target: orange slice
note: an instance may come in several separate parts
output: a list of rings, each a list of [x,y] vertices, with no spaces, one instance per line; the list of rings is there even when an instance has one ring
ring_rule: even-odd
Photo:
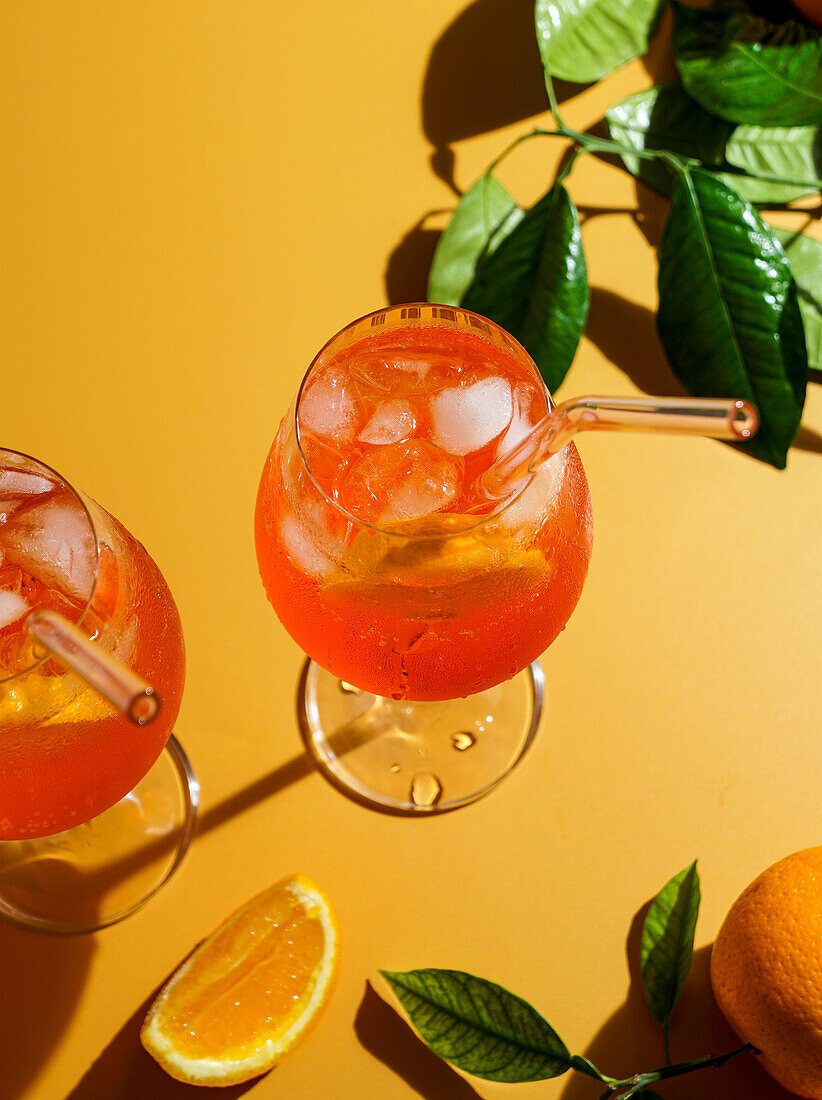
[[[330,997],[337,976],[339,949],[338,922],[328,899],[312,881],[299,874],[277,882],[234,913],[187,958],[162,989],[148,1013],[140,1034],[144,1047],[172,1077],[193,1084],[226,1086],[244,1082],[267,1071],[307,1033]]]

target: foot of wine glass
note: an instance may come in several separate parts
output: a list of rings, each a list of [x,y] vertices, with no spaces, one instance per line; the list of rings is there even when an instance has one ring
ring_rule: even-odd
[[[542,711],[543,673],[537,661],[508,681],[469,697],[439,702],[412,702],[376,696],[338,679],[311,660],[304,667],[300,695],[300,727],[307,749],[324,776],[342,792],[371,807],[392,813],[415,816],[446,812],[471,803],[497,786],[521,759],[534,738]]]

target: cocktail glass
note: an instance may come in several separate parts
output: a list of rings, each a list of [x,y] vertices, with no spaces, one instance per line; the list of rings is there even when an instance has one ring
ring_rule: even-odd
[[[27,926],[59,932],[81,932],[109,925],[133,912],[164,883],[180,862],[192,836],[199,791],[187,757],[171,732],[180,704],[186,666],[180,618],[165,580],[145,549],[110,515],[43,462],[11,450],[0,450],[0,869],[0,913]],[[129,717],[37,640],[79,632],[79,643],[100,655],[101,665],[124,666],[151,686],[156,695],[138,702]],[[155,718],[148,704],[159,696],[161,705]]]
[[[586,476],[570,434],[586,427],[653,427],[741,437],[749,431],[710,430],[729,403],[656,403],[651,407],[597,398],[555,407],[534,363],[521,345],[495,323],[462,309],[415,303],[378,311],[351,324],[331,339],[315,358],[275,438],[259,484],[255,523],[258,564],[268,597],[285,628],[308,655],[300,691],[300,726],[308,751],[327,778],[344,792],[375,808],[411,815],[454,810],[489,792],[513,769],[533,740],[542,708],[543,675],[537,659],[562,631],[581,594],[592,546],[591,506]]]

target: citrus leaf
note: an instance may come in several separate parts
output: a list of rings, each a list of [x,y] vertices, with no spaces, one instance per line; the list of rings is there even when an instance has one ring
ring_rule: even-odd
[[[822,123],[822,33],[804,21],[796,20],[774,23],[754,13],[744,0],[719,0],[708,11],[687,7],[673,0],[674,12],[673,52],[686,91],[706,109],[730,121],[770,126],[814,125]]]
[[[692,960],[694,936],[700,900],[699,878],[695,862],[672,878],[653,899],[644,923],[640,951],[641,977],[644,994],[651,1014],[660,1025],[666,1025],[684,987]]]
[[[550,391],[556,390],[571,365],[585,325],[589,301],[587,274],[577,211],[564,186],[559,182],[529,210],[492,252],[479,262],[475,278],[461,301],[465,307],[491,318],[521,341],[534,359]]]
[[[818,190],[816,161],[820,159],[820,129],[814,126],[780,127],[737,126],[708,112],[686,93],[681,84],[672,81],[632,95],[609,108],[605,116],[612,138],[633,150],[667,150],[715,172],[749,202],[782,204]],[[675,182],[675,175],[663,162],[622,153],[623,162],[631,173],[662,194],[670,196]],[[723,171],[727,167],[739,168],[753,177],[780,176],[801,182],[786,184]]]
[[[804,328],[809,368],[822,372],[822,243],[803,234],[772,227],[772,231],[784,249],[797,286],[799,306]]]
[[[429,274],[427,294],[429,301],[449,305],[459,305],[466,290],[474,277],[477,262],[484,255],[492,252],[501,239],[521,220],[523,213],[505,187],[490,174],[484,174],[463,195],[437,245]]]
[[[525,1001],[496,984],[460,971],[437,969],[418,969],[404,972],[381,971],[424,1041],[436,1054],[468,1073],[489,1080],[509,1083],[542,1080],[558,1076],[570,1069],[571,1057],[565,1045],[547,1021]]]
[[[688,95],[679,83],[672,82],[656,86],[628,97],[608,109],[605,116],[612,139],[635,150],[666,150],[712,168],[724,165],[726,144],[734,129],[734,125],[707,112]],[[629,171],[649,185],[669,197],[676,181],[672,171],[661,162],[622,153],[622,159]]]
[[[537,0],[535,9],[537,39],[544,67],[553,76],[572,81],[584,83],[597,81],[621,65],[646,51],[667,0]]]
[[[728,164],[743,169],[751,178],[740,176],[726,177],[726,181],[747,201],[757,203],[787,203],[799,197],[820,191],[818,181],[822,166],[822,134],[818,126],[768,127],[749,125],[740,125],[735,128],[726,145],[725,156]],[[767,175],[785,177],[799,182],[795,184],[782,184],[758,178]]]
[[[727,185],[702,169],[684,172],[675,189],[659,249],[659,305],[656,326],[675,374],[692,395],[703,397],[747,398],[755,404],[760,414],[760,431],[744,446],[756,456],[780,469],[786,465],[787,450],[800,424],[807,377],[807,358],[796,286],[782,247],[754,209]]]
[[[603,1082],[611,1080],[601,1073],[601,1071],[588,1059],[579,1055],[574,1055],[571,1059],[571,1068],[597,1080]]]

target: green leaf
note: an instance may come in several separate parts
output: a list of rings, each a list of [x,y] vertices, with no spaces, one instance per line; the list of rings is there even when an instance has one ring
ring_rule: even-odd
[[[571,1068],[580,1072],[601,1082],[606,1082],[614,1080],[604,1075],[589,1059],[579,1055],[574,1055],[571,1059]]]
[[[699,878],[695,862],[672,878],[653,899],[644,924],[640,948],[641,976],[644,993],[651,1014],[660,1025],[666,1026],[685,984],[692,960],[694,936],[700,900]]]
[[[787,203],[799,197],[819,191],[818,179],[822,168],[822,134],[818,126],[768,127],[749,125],[738,125],[726,144],[725,157],[729,165],[743,169],[751,178],[736,175],[723,177],[747,201],[755,203]],[[777,176],[797,181],[796,185],[777,183],[759,178],[764,176]]]
[[[822,123],[822,33],[804,21],[796,20],[774,23],[754,13],[744,0],[719,0],[707,11],[687,7],[673,0],[675,15],[673,38],[673,52],[686,91],[706,109],[730,121],[769,126],[813,125]]]
[[[801,233],[770,227],[784,249],[797,286],[799,306],[804,328],[809,368],[822,372],[822,243]]]
[[[573,361],[585,324],[590,296],[577,211],[564,186],[558,182],[535,206],[529,209],[497,247],[478,264],[476,276],[461,302],[465,307],[491,318],[519,339],[534,359],[550,391],[555,392]]]
[[[760,432],[745,446],[753,454],[780,469],[785,467],[787,450],[800,424],[807,377],[807,357],[795,283],[782,247],[751,205],[708,172],[698,169],[685,173],[677,184],[659,248],[659,286],[658,331],[675,374],[692,395],[704,397],[748,398],[760,412]]]
[[[749,202],[782,204],[818,190],[817,169],[822,144],[819,127],[811,126],[769,128],[734,124],[709,113],[687,94],[680,83],[666,83],[628,97],[606,110],[606,119],[612,139],[634,150],[666,150],[715,172]],[[661,193],[670,196],[675,183],[674,173],[663,162],[623,153],[621,158],[630,172]],[[753,177],[780,176],[801,182],[785,184],[723,171],[730,167],[739,168]]]
[[[538,43],[544,67],[552,76],[583,83],[597,81],[621,65],[646,51],[666,4],[666,0],[536,0],[536,29]]]
[[[459,305],[464,294],[474,277],[477,264],[481,257],[492,252],[499,242],[521,220],[523,213],[504,186],[486,172],[463,195],[437,245],[429,274],[427,294],[429,301],[449,305]]]
[[[381,971],[424,1041],[436,1054],[468,1073],[489,1080],[509,1083],[542,1080],[558,1076],[570,1069],[571,1057],[565,1045],[550,1025],[528,1003],[496,984],[460,971],[436,969],[419,969],[405,972]]]
[[[613,139],[635,150],[666,150],[708,167],[719,168],[724,164],[726,144],[734,129],[734,125],[709,113],[687,95],[679,83],[666,83],[630,96],[606,110],[606,120]],[[624,153],[621,158],[630,172],[663,194],[670,196],[676,181],[673,172],[658,160],[650,160]]]

